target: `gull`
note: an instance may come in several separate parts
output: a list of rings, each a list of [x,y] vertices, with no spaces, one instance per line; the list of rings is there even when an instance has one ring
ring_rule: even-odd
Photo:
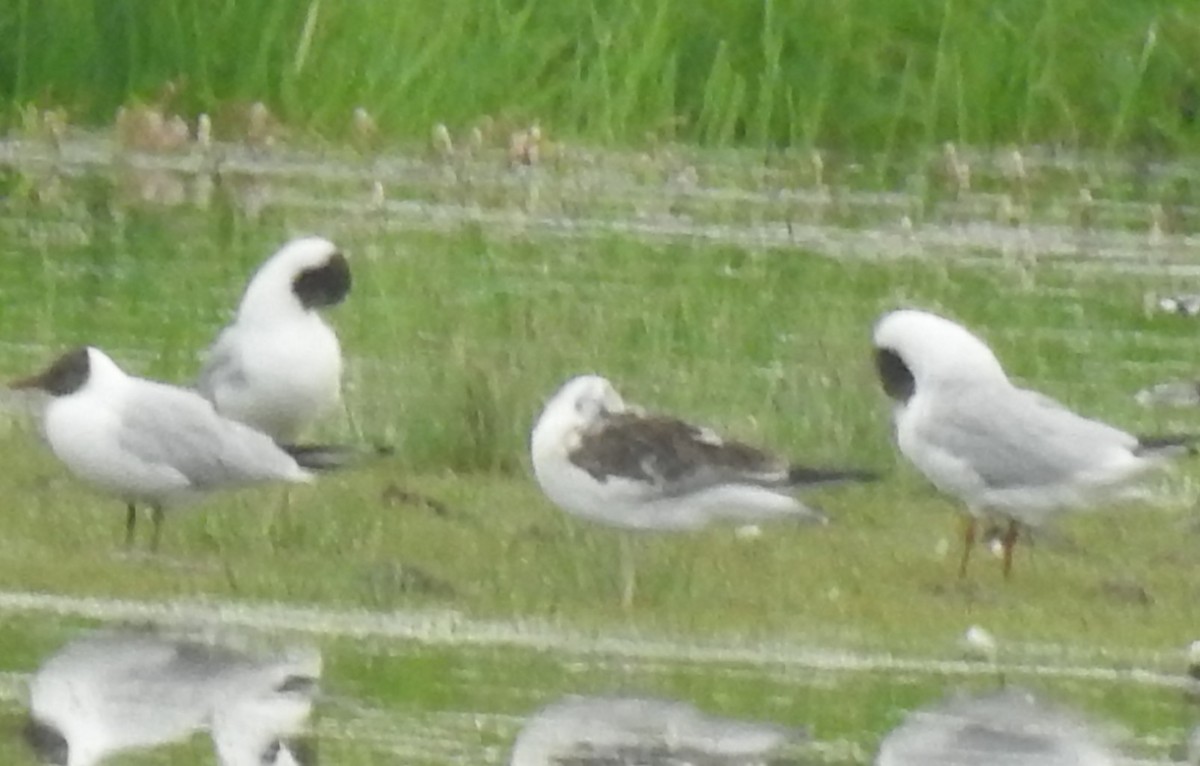
[[[151,550],[157,550],[164,509],[192,502],[213,491],[271,481],[302,483],[314,480],[310,470],[336,467],[335,449],[312,446],[281,447],[267,435],[246,425],[219,415],[210,402],[191,390],[128,375],[98,348],[83,346],[64,354],[42,373],[12,383],[12,388],[41,390],[51,397],[42,414],[42,431],[53,453],[75,476],[127,502],[126,545],[132,545],[138,503],[151,506],[154,529]]]
[[[153,630],[104,629],[72,641],[48,659],[33,676],[30,686],[30,716],[24,728],[25,738],[41,762],[61,766],[94,766],[116,752],[184,741],[197,731],[209,730],[220,766],[293,766],[312,761],[294,737],[301,733],[311,712],[321,670],[321,656],[312,648],[295,648],[272,654],[256,655],[206,640],[174,637]]]
[[[1108,736],[1075,712],[1046,702],[1023,690],[1008,689],[971,696],[956,695],[946,701],[909,714],[901,725],[886,736],[880,746],[874,766],[1116,766],[1124,761],[1107,741]]]
[[[876,366],[883,389],[893,402],[894,435],[901,453],[941,491],[966,502],[963,553],[958,574],[965,576],[979,518],[998,518],[1008,524],[1001,539],[1004,575],[1010,577],[1013,550],[1022,526],[1036,528],[1058,513],[1144,495],[1136,480],[1191,449],[1195,436],[1137,437],[1102,422],[1078,415],[1045,395],[1013,385],[988,345],[961,326],[936,314],[907,309],[886,313],[873,328]]]
[[[196,388],[223,416],[248,424],[281,442],[293,442],[306,426],[339,404],[342,358],[338,338],[319,313],[320,309],[342,303],[351,289],[351,275],[347,259],[332,242],[318,237],[306,237],[288,242],[256,271],[243,294],[234,322],[223,329],[208,351]]]
[[[1168,381],[1140,389],[1134,396],[1135,401],[1145,407],[1159,406],[1180,407],[1192,407],[1200,405],[1200,382],[1194,381]]]
[[[1161,311],[1185,316],[1195,316],[1200,315],[1200,294],[1181,294],[1169,296],[1164,296],[1158,299],[1157,306]]]
[[[568,696],[549,705],[531,717],[515,739],[509,766],[552,766],[569,763],[581,766],[616,764],[652,763],[667,766],[701,765],[706,766],[730,766],[768,763],[771,755],[790,744],[807,739],[806,731],[766,723],[736,720],[707,715],[686,702],[642,697]]]
[[[875,474],[855,469],[821,469],[796,466],[759,448],[720,437],[713,431],[668,416],[651,414],[626,404],[609,381],[597,375],[582,375],[569,380],[549,401],[531,433],[531,456],[536,480],[549,499],[569,513],[594,522],[631,530],[695,530],[719,520],[749,523],[784,517],[823,523],[827,519],[789,494],[796,489],[825,483],[871,480]],[[627,541],[623,550],[625,579],[624,601],[627,606],[632,598],[634,575]]]
[[[1185,690],[1185,696],[1193,702],[1200,701],[1200,640],[1194,640],[1189,644],[1187,652],[1185,672],[1187,678],[1185,682],[1187,686]]]
[[[985,629],[977,625],[971,625],[961,638],[960,645],[964,653],[969,659],[983,660],[995,663],[997,654],[997,643],[994,637]]]

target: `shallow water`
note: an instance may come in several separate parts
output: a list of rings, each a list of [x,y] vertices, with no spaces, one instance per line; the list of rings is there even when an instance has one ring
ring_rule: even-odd
[[[1200,210],[1181,185],[1195,175],[1191,166],[1023,152],[1018,173],[1011,152],[960,154],[973,168],[969,187],[944,177],[940,148],[901,170],[826,161],[819,172],[809,156],[698,153],[670,146],[638,154],[564,149],[538,167],[509,167],[502,157],[353,156],[336,149],[260,153],[230,145],[163,156],[123,152],[103,136],[81,135],[55,145],[29,138],[0,141],[0,261],[5,267],[0,363],[13,371],[38,363],[63,345],[100,333],[130,366],[180,379],[227,312],[245,275],[280,231],[317,231],[351,242],[374,273],[426,258],[430,242],[470,249],[481,237],[565,253],[578,261],[568,277],[522,255],[500,262],[480,255],[480,273],[437,275],[453,284],[446,303],[399,315],[394,297],[366,283],[354,297],[364,315],[349,327],[351,407],[338,433],[369,434],[381,416],[398,417],[420,406],[403,403],[404,390],[438,386],[436,366],[447,352],[445,336],[418,329],[404,359],[393,359],[387,322],[455,324],[453,313],[491,312],[498,301],[585,301],[588,291],[631,292],[647,275],[666,293],[697,250],[722,253],[721,279],[759,289],[771,281],[754,271],[758,260],[776,254],[893,264],[910,260],[990,274],[1055,275],[1031,280],[1027,292],[1069,317],[1075,300],[1128,278],[1145,299],[1125,309],[1142,320],[1198,269],[1190,226]],[[596,629],[550,618],[474,613],[448,598],[438,607],[362,608],[271,604],[191,593],[181,602],[119,591],[91,598],[57,597],[5,581],[0,602],[9,660],[0,659],[0,692],[6,717],[16,718],[24,681],[41,655],[90,622],[155,620],[311,635],[327,649],[327,701],[317,727],[328,763],[503,763],[525,717],[564,694],[641,694],[687,700],[707,712],[810,728],[815,740],[792,755],[796,763],[868,763],[881,736],[909,710],[957,686],[988,688],[1006,679],[1033,685],[1129,727],[1123,738],[1130,756],[1161,763],[1181,741],[1196,712],[1183,700],[1182,645],[1107,654],[1055,643],[1009,643],[999,663],[966,659],[946,635],[924,647],[867,651],[791,636],[679,640],[632,623]],[[1123,376],[1189,374],[1191,330],[1096,327],[1067,322],[994,328],[995,335],[1047,346],[1097,342],[1141,351],[1119,359]],[[571,249],[577,241],[636,248],[635,257],[661,256],[667,266],[641,273],[585,263]],[[507,322],[531,321],[500,312],[485,351],[503,356]],[[1099,361],[1078,376],[1048,364],[1039,381],[1076,377],[1091,387]],[[151,755],[137,763],[175,763],[174,756]],[[697,370],[726,364],[716,358],[694,360]],[[470,358],[478,347],[448,351]],[[21,752],[9,742],[0,754]]]

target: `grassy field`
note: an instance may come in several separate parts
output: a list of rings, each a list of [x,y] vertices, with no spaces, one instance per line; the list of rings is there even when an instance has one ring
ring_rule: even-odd
[[[1144,316],[1141,298],[1154,278],[1081,278],[1069,269],[1024,270],[915,262],[839,262],[802,253],[758,254],[703,245],[649,246],[617,238],[569,244],[502,238],[469,228],[452,236],[412,234],[383,241],[346,231],[337,237],[353,255],[358,288],[335,318],[351,358],[345,419],[328,423],[327,436],[394,443],[396,457],[295,492],[292,512],[267,527],[273,490],[231,495],[169,520],[166,549],[196,554],[206,565],[145,579],[142,561],[114,566],[112,548],[120,533],[120,505],[75,488],[18,422],[6,428],[13,501],[1,567],[13,581],[59,592],[86,592],[102,570],[138,596],[207,593],[376,606],[424,602],[421,594],[390,593],[368,585],[372,567],[398,561],[426,570],[454,590],[454,603],[478,612],[561,615],[585,621],[623,619],[612,598],[616,539],[607,531],[567,520],[542,499],[528,475],[527,434],[545,398],[568,376],[587,370],[607,374],[631,400],[693,417],[817,464],[850,464],[882,470],[888,478],[876,486],[825,491],[817,500],[836,520],[828,530],[771,526],[761,541],[739,542],[725,532],[645,538],[642,619],[669,628],[799,635],[833,628],[830,639],[863,619],[882,620],[855,640],[920,641],[934,624],[955,635],[965,608],[981,619],[992,610],[1023,638],[1110,643],[1107,635],[1077,636],[1083,618],[1101,608],[1128,626],[1118,645],[1180,645],[1189,629],[1191,542],[1183,509],[1141,510],[1081,519],[1070,527],[1081,549],[1071,553],[1040,547],[1020,558],[1016,580],[1005,586],[986,557],[977,563],[973,588],[952,588],[953,551],[938,553],[955,532],[954,509],[897,460],[870,361],[869,328],[880,311],[902,304],[941,308],[982,329],[1015,375],[1072,404],[1140,432],[1185,426],[1187,414],[1141,410],[1130,400],[1132,391],[1163,376],[1153,366],[1160,357],[1173,370],[1192,330],[1182,319]],[[238,295],[244,276],[298,221],[270,223],[231,238],[204,233],[207,219],[183,211],[167,217],[132,210],[118,237],[73,248],[30,249],[28,240],[6,253],[6,323],[21,340],[3,350],[12,374],[42,366],[57,350],[83,341],[103,345],[132,371],[185,382]],[[1105,580],[1142,582],[1163,619],[1148,621],[1104,593]],[[279,559],[304,562],[305,577],[285,584],[278,580]],[[444,502],[445,515],[402,500],[400,489]],[[721,611],[695,611],[708,601],[726,605]],[[747,619],[730,621],[726,609],[745,610]],[[904,606],[877,614],[880,602]],[[1183,569],[1160,565],[1174,555]]]
[[[349,355],[345,414],[323,425],[322,437],[393,443],[396,456],[293,492],[286,514],[274,488],[227,495],[168,518],[161,557],[127,556],[121,552],[122,507],[69,480],[20,416],[0,420],[4,533],[0,541],[0,581],[5,589],[148,600],[210,598],[246,604],[273,602],[380,611],[453,608],[474,619],[531,620],[572,630],[741,646],[809,646],[928,659],[957,657],[957,639],[970,624],[981,624],[1000,638],[1002,661],[1175,669],[1194,633],[1200,569],[1191,501],[1198,469],[1185,466],[1166,487],[1162,507],[1129,507],[1073,519],[1019,554],[1011,583],[982,548],[967,583],[955,581],[957,510],[898,460],[890,442],[887,407],[874,379],[868,335],[877,314],[902,304],[946,311],[983,333],[1016,378],[1133,431],[1196,430],[1196,413],[1138,409],[1132,391],[1191,369],[1194,323],[1144,311],[1145,294],[1180,284],[1164,269],[1124,273],[996,256],[973,264],[947,259],[834,259],[813,251],[713,244],[699,237],[657,242],[613,234],[571,240],[465,222],[440,231],[387,228],[378,213],[322,214],[280,206],[251,219],[238,209],[127,205],[111,182],[96,174],[59,196],[12,194],[3,220],[0,367],[11,377],[40,367],[67,346],[87,342],[102,346],[130,371],[178,382],[195,375],[199,354],[230,314],[248,273],[288,235],[317,229],[343,244],[355,265],[355,293],[333,316]],[[606,659],[525,650],[326,637],[330,687],[358,707],[327,711],[333,733],[388,722],[386,732],[427,730],[496,761],[522,716],[560,692],[631,690],[690,698],[715,711],[813,725],[821,740],[854,744],[858,761],[908,706],[937,696],[947,679],[935,673],[828,673],[776,666]],[[570,374],[603,372],[634,402],[688,416],[812,463],[862,465],[885,473],[878,485],[825,491],[811,498],[835,519],[827,529],[773,524],[756,540],[737,539],[728,529],[640,538],[638,600],[629,614],[619,608],[616,534],[566,517],[543,499],[529,476],[526,435],[545,398]],[[1016,670],[1013,677],[1051,690],[1164,745],[1183,726],[1175,692],[1100,681],[1046,679]],[[5,669],[24,671],[83,624],[78,619],[13,616],[0,626]],[[391,763],[396,754],[369,737],[332,737],[333,763]],[[411,762],[447,762],[445,751],[407,741]],[[467,713],[482,715],[484,723],[462,728]]]
[[[556,137],[627,145],[682,140],[716,146],[800,146],[896,156],[946,140],[982,145],[1037,143],[1152,152],[1197,149],[1197,80],[1190,61],[1200,39],[1200,9],[1154,0],[1099,4],[1078,0],[925,3],[860,0],[835,4],[666,0],[638,3],[603,2],[548,8],[534,2],[457,0],[436,4],[294,2],[269,3],[115,0],[100,7],[63,0],[4,0],[0,7],[0,99],[12,120],[25,103],[64,106],[74,122],[107,124],[119,104],[160,100],[190,118],[203,111],[218,115],[218,130],[232,131],[236,115],[257,99],[265,101],[295,131],[344,138],[353,108],[362,104],[378,117],[385,139],[399,144],[425,140],[435,121],[463,130],[488,115],[507,127],[539,119]]]
[[[391,3],[0,0],[0,124],[29,141],[0,148],[0,381],[32,371],[76,343],[99,344],[130,372],[186,383],[256,265],[288,236],[319,231],[349,252],[357,281],[350,300],[332,314],[348,355],[344,412],[322,424],[315,438],[394,444],[395,455],[293,492],[286,512],[274,487],[226,495],[168,518],[160,557],[121,550],[123,506],[69,480],[23,416],[0,408],[0,762],[30,763],[16,736],[24,674],[76,633],[134,606],[185,621],[206,603],[233,626],[319,642],[328,663],[319,729],[324,763],[501,763],[523,718],[562,693],[642,693],[690,700],[709,712],[809,725],[821,745],[798,762],[863,763],[903,713],[954,686],[991,687],[1000,674],[1125,726],[1133,753],[1162,758],[1195,720],[1175,685],[1200,600],[1195,462],[1164,478],[1159,502],[1073,517],[1019,550],[1012,582],[982,547],[966,582],[956,580],[958,512],[897,457],[871,361],[870,327],[880,312],[906,304],[944,311],[981,332],[1016,379],[1135,432],[1197,431],[1200,412],[1138,408],[1130,394],[1148,384],[1195,374],[1195,320],[1148,311],[1157,293],[1194,289],[1195,167],[1170,161],[1196,152],[1200,9],[1154,0],[1099,4],[1073,0],[796,3],[665,0],[554,6],[529,2]],[[878,469],[880,483],[812,494],[834,522],[824,529],[775,523],[748,540],[726,528],[637,539],[638,597],[630,612],[619,607],[618,534],[565,516],[540,495],[528,472],[527,434],[547,395],[581,371],[608,375],[628,400],[688,417],[811,463]],[[110,126],[118,105],[148,104],[189,121],[211,113],[218,139],[244,139],[251,103],[262,100],[277,118],[278,143],[301,156],[228,146],[107,163],[112,144],[50,129],[29,108],[61,109],[70,125]],[[1000,640],[999,666],[957,665],[960,635],[976,623]],[[514,168],[505,156],[510,132],[536,123],[546,135],[541,165]],[[206,742],[115,761],[128,764],[209,763]],[[421,149],[436,122],[448,125],[459,151],[443,158]],[[362,617],[415,623],[407,633],[355,632]],[[356,134],[350,114],[362,105],[378,120],[378,137]],[[270,624],[270,605],[312,608],[285,628]],[[206,187],[175,171],[220,166],[221,178]],[[462,150],[471,127],[488,128],[483,152]],[[61,609],[48,596],[96,598]]]

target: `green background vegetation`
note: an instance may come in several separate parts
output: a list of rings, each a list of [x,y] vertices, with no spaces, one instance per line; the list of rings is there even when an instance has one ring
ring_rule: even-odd
[[[486,115],[517,120],[538,119],[557,135],[618,144],[675,139],[715,146],[816,146],[862,153],[902,154],[914,147],[948,140],[977,145],[1040,143],[1113,149],[1186,150],[1196,149],[1200,6],[1162,1],[1022,0],[846,1],[602,0],[574,3],[456,0],[441,2],[245,2],[241,0],[3,0],[0,11],[0,100],[65,105],[76,120],[94,124],[109,122],[117,106],[132,99],[155,100],[169,81],[178,86],[172,105],[189,116],[263,99],[290,125],[335,139],[346,131],[353,106],[369,107],[391,140],[424,140],[435,121],[461,127]]]

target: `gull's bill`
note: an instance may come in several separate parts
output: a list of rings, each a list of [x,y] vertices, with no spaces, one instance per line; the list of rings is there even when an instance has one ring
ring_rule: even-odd
[[[204,638],[171,635],[151,629],[102,629],[73,641],[51,656],[36,672],[30,684],[30,716],[24,731],[25,739],[42,763],[64,766],[92,766],[121,751],[147,748],[188,739],[196,731],[209,731],[221,766],[312,766],[308,748],[296,744],[311,712],[321,672],[321,655],[308,646],[270,653],[253,653]]]
[[[318,312],[345,301],[353,284],[348,259],[336,245],[321,237],[307,237],[289,241],[257,270],[244,291],[234,322],[224,328],[208,351],[196,388],[222,415],[254,427],[281,442],[293,442],[308,425],[337,406],[340,399],[342,357],[338,337]]]
[[[874,341],[877,369],[883,389],[892,400],[896,442],[902,454],[940,490],[965,502],[968,515],[959,574],[965,574],[979,517],[997,517],[1008,524],[1001,538],[1005,575],[1011,572],[1012,552],[1023,526],[1037,527],[1065,510],[1086,508],[1145,495],[1137,480],[1192,449],[1195,436],[1138,437],[1104,423],[1078,415],[1046,396],[1013,385],[988,345],[963,327],[940,316],[918,310],[899,310],[883,315],[874,327]]]
[[[874,473],[857,469],[815,468],[795,465],[760,448],[722,437],[713,431],[667,416],[651,414],[626,404],[609,381],[595,374],[572,378],[551,398],[534,427],[531,439],[531,454],[535,478],[547,497],[568,513],[595,522],[631,530],[693,530],[721,520],[744,524],[781,518],[824,523],[825,516],[792,496],[796,490],[818,485],[875,479]],[[631,564],[626,573],[626,595],[632,591]]]
[[[147,505],[153,510],[154,532],[152,547],[157,548],[164,509],[196,501],[211,492],[266,482],[310,482],[313,478],[311,471],[329,468],[327,455],[293,448],[294,456],[267,435],[241,423],[220,416],[209,402],[193,391],[125,374],[105,353],[93,347],[81,347],[66,353],[40,374],[14,382],[12,387],[39,389],[51,397],[42,414],[42,430],[53,453],[78,478],[127,502],[126,545],[132,542],[137,518],[136,505]],[[309,462],[306,455],[317,454],[323,459]]]
[[[735,766],[766,763],[768,758],[789,746],[808,739],[805,731],[768,723],[730,719],[706,714],[686,702],[640,697],[568,696],[544,708],[531,717],[516,737],[510,760],[511,766],[591,766],[652,763],[667,766],[701,765],[706,766]]]
[[[909,714],[901,725],[887,735],[881,743],[874,766],[1115,766],[1123,762],[1120,754],[1110,742],[1111,734],[1090,722],[1077,712],[1045,701],[1025,690],[1009,688],[1003,690],[974,695],[957,694],[942,702]]]

